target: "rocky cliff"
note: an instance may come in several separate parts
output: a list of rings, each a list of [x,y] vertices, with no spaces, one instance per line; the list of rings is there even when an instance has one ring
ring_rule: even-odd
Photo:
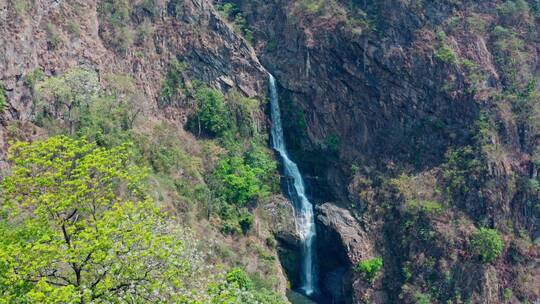
[[[534,1],[286,1],[263,2],[232,0],[246,18],[254,34],[255,47],[261,61],[279,79],[288,125],[286,134],[303,171],[307,173],[312,195],[321,202],[332,200],[335,204],[351,211],[360,230],[355,236],[362,240],[351,246],[347,240],[349,221],[341,222],[341,211],[329,219],[328,207],[319,208],[320,228],[325,241],[318,243],[324,261],[336,256],[336,265],[348,265],[349,271],[358,261],[355,252],[367,246],[384,258],[383,272],[367,291],[350,278],[347,284],[357,291],[349,300],[336,295],[338,302],[387,303],[476,303],[531,302],[539,299],[538,280],[539,235],[538,182],[538,41],[539,4]],[[490,263],[483,263],[474,252],[474,234],[481,227],[498,230],[505,244],[501,257]],[[322,269],[321,282],[336,275],[329,269]],[[337,280],[329,279],[326,288],[331,294]],[[340,255],[333,252],[336,247],[345,251]]]
[[[219,15],[209,1],[137,1],[129,3],[106,1],[4,1],[0,3],[2,14],[0,75],[9,104],[3,116],[4,125],[8,120],[29,121],[32,117],[32,98],[31,77],[36,70],[41,70],[45,76],[58,75],[73,67],[95,70],[103,82],[105,75],[113,73],[131,75],[144,93],[147,111],[158,116],[168,116],[172,120],[185,123],[186,114],[172,109],[158,110],[158,97],[162,82],[172,59],[182,62],[188,67],[182,76],[187,80],[194,79],[211,84],[225,91],[236,89],[250,97],[263,96],[266,90],[266,72],[257,59],[253,51],[240,36]],[[178,96],[176,109],[187,109],[187,96]],[[3,134],[4,147],[7,134]]]

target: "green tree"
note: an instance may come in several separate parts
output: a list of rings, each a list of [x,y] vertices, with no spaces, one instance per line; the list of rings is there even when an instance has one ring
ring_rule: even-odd
[[[198,105],[198,109],[197,114],[199,133],[202,129],[212,135],[219,136],[223,135],[225,131],[231,127],[231,123],[225,103],[223,94],[217,90],[206,87],[203,87],[198,89],[195,95]]]
[[[269,187],[266,185],[258,178],[259,170],[246,164],[242,157],[233,156],[220,161],[214,172],[214,176],[218,184],[218,193],[226,202],[240,206],[246,206],[249,201],[258,197],[269,193]]]
[[[182,77],[182,73],[186,67],[185,63],[172,60],[164,82],[163,82],[160,94],[160,106],[164,107],[172,105],[177,100],[176,95],[181,91],[185,89],[184,81]]]
[[[35,107],[37,124],[58,131],[68,129],[70,134],[74,134],[78,126],[82,114],[88,107],[98,96],[99,88],[99,84],[96,73],[81,69],[76,68],[70,70],[61,76],[55,77],[50,77],[37,85],[37,101]]]
[[[373,283],[375,279],[378,275],[383,266],[383,259],[380,257],[375,257],[375,258],[359,262],[356,266],[355,269],[357,272],[361,273],[365,280],[369,282],[369,283]]]
[[[0,82],[0,111],[5,109],[7,105],[7,100],[5,92],[5,90],[4,86],[2,82]]]
[[[210,290],[212,297],[211,304],[231,304],[235,303],[250,304],[284,304],[289,302],[284,300],[282,296],[276,293],[266,290],[256,290],[252,281],[242,269],[238,268],[233,268],[225,275],[225,282],[213,285]]]
[[[484,228],[480,228],[473,234],[471,240],[471,244],[472,250],[474,254],[480,256],[481,260],[486,263],[489,263],[493,261],[499,256],[500,256],[504,248],[504,242],[501,237],[500,233],[495,229]]]
[[[12,164],[12,173],[2,181],[3,199],[0,217],[0,303],[85,303],[89,302],[104,303],[178,302],[183,299],[190,299],[193,290],[201,289],[194,274],[197,256],[189,245],[192,238],[178,228],[172,227],[166,217],[144,193],[144,170],[131,164],[128,145],[124,145],[110,149],[101,148],[84,140],[76,140],[63,136],[59,136],[32,143],[18,142],[9,149],[9,159]]]
[[[95,141],[101,146],[110,147],[131,140],[133,135],[131,131],[138,117],[142,111],[142,105],[144,102],[144,95],[139,92],[132,77],[125,75],[106,75],[104,78],[108,85],[99,91],[99,96],[95,96],[90,102],[81,106],[79,119],[75,122],[76,128],[75,133],[80,137],[84,137],[91,141]]]

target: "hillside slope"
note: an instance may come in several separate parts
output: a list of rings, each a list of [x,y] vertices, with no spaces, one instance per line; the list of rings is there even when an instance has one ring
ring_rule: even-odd
[[[94,141],[101,147],[109,148],[132,141],[135,163],[149,169],[147,184],[150,196],[164,210],[177,219],[175,224],[193,231],[196,238],[191,245],[199,244],[208,265],[216,266],[216,275],[237,266],[248,274],[251,286],[270,302],[282,301],[287,283],[278,261],[274,238],[269,221],[269,212],[279,212],[287,220],[292,211],[289,203],[279,193],[277,166],[267,145],[268,120],[264,114],[267,88],[267,72],[258,61],[252,48],[206,0],[180,1],[97,1],[9,0],[0,2],[0,93],[2,104],[0,146],[2,180],[9,175],[12,163],[6,160],[7,149],[16,141],[35,141],[60,134]],[[240,204],[228,193],[226,179],[236,174],[225,169],[229,164],[251,188]],[[213,127],[214,120],[204,121],[203,108],[223,120],[219,135]],[[207,104],[220,106],[221,112],[217,113]]]

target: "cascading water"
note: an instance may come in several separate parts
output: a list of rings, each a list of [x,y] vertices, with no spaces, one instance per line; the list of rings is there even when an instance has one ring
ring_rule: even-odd
[[[301,261],[301,285],[300,290],[308,296],[312,295],[317,292],[317,282],[315,264],[314,248],[316,236],[316,232],[314,219],[313,206],[307,198],[303,179],[299,171],[297,164],[292,161],[287,152],[284,137],[275,78],[270,74],[270,97],[272,126],[271,131],[273,148],[278,152],[282,160],[284,173],[287,183],[287,193],[294,203],[295,219],[296,229],[300,236],[302,244]]]

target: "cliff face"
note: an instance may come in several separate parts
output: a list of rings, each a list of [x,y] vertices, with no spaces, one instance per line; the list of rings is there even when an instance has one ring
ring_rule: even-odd
[[[176,109],[158,110],[157,99],[162,82],[173,59],[183,63],[187,66],[183,75],[184,79],[196,79],[213,85],[226,92],[231,89],[243,92],[246,96],[253,97],[264,95],[266,90],[266,73],[255,56],[253,51],[239,35],[226,23],[222,20],[209,1],[136,1],[128,5],[115,7],[112,1],[4,1],[0,4],[2,10],[0,34],[0,78],[4,85],[9,105],[3,116],[3,123],[9,120],[30,121],[32,114],[32,92],[28,80],[34,71],[41,69],[46,76],[57,75],[73,67],[95,70],[100,77],[112,73],[130,75],[144,92],[146,108],[153,116],[167,115],[174,121],[186,123],[187,96],[179,96]],[[6,134],[2,134],[4,148],[6,143]]]
[[[280,81],[288,140],[307,178],[313,196],[321,202],[332,200],[334,204],[351,210],[363,232],[357,233],[361,241],[350,247],[343,239],[347,227],[328,220],[327,208],[319,210],[321,234],[338,243],[319,243],[323,261],[335,256],[327,247],[341,246],[346,253],[337,258],[336,265],[348,265],[348,273],[331,280],[335,273],[322,271],[321,282],[331,281],[322,287],[339,302],[385,303],[390,302],[477,303],[528,302],[538,300],[539,248],[532,243],[539,238],[538,181],[538,58],[538,3],[531,1],[410,1],[281,1],[267,3],[256,1],[233,1],[248,21],[255,38],[255,47],[261,61]],[[479,227],[493,228],[500,232],[505,245],[502,255],[490,263],[481,263],[470,242]],[[368,286],[351,267],[366,257],[355,258],[353,253],[367,242],[384,261],[384,274]],[[345,280],[344,289],[353,286],[353,299],[331,293],[336,281]]]

